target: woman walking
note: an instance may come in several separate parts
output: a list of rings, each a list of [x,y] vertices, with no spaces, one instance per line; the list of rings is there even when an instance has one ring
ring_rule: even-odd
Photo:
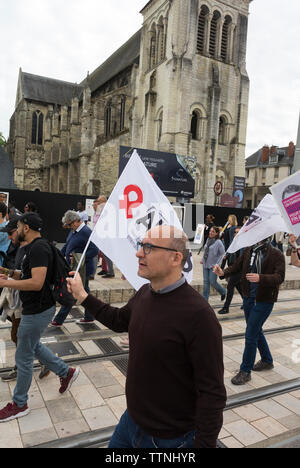
[[[208,301],[210,293],[210,285],[221,295],[221,300],[224,300],[226,296],[226,289],[220,285],[217,281],[218,277],[213,271],[213,267],[221,260],[225,253],[224,246],[222,242],[219,238],[219,233],[220,231],[218,227],[214,226],[209,230],[209,236],[204,248],[204,253],[203,258],[201,262],[203,265],[203,281],[204,279],[203,294],[204,298]]]

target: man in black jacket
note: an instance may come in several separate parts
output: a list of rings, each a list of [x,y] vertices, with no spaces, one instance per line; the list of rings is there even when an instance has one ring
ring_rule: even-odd
[[[232,380],[233,385],[243,385],[250,381],[252,371],[260,371],[273,369],[273,359],[262,328],[273,310],[274,304],[277,300],[279,291],[280,284],[284,282],[285,276],[285,259],[283,255],[279,250],[272,247],[270,243],[271,239],[267,239],[243,251],[243,255],[239,257],[235,264],[224,271],[216,264],[214,271],[219,277],[229,278],[237,273],[241,273],[241,287],[244,299],[243,305],[247,325],[246,332],[246,341],[242,364],[239,373]],[[255,360],[258,348],[262,359],[255,366]]]

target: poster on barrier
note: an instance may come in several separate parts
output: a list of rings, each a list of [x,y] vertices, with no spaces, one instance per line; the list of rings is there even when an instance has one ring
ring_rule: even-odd
[[[271,191],[274,199],[286,224],[289,229],[289,232],[293,234],[298,237],[300,236],[300,170],[294,174],[271,187]]]
[[[205,224],[198,224],[197,227],[195,236],[194,241],[194,243],[199,245],[201,247],[203,246],[204,238],[204,234],[206,226]]]

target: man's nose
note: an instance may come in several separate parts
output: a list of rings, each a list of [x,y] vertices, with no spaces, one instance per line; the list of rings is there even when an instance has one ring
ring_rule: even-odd
[[[137,258],[141,258],[145,256],[144,255],[143,249],[141,246],[140,249],[137,251],[136,256]]]

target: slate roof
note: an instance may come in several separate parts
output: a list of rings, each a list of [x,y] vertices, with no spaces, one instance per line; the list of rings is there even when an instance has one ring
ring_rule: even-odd
[[[136,33],[122,46],[101,65],[87,78],[81,83],[81,86],[85,86],[87,79],[92,93],[102,86],[111,79],[130,66],[139,63],[141,36],[142,29],[141,29]]]
[[[14,166],[12,161],[10,157],[3,148],[4,147],[0,146],[0,188],[3,189],[15,189],[19,188],[14,184]]]
[[[79,85],[72,83],[22,72],[21,78],[22,90],[25,99],[42,102],[50,104],[65,105],[71,105],[72,98],[76,96],[81,100],[84,87],[87,83],[93,93],[111,79],[130,66],[139,63],[141,36],[142,28],[137,32],[123,45]]]
[[[262,152],[262,148],[246,159],[246,169],[257,167],[266,167],[270,165],[275,166],[285,166],[289,165],[292,166],[293,164],[294,158],[294,154],[292,157],[288,157],[288,153],[289,147],[281,147],[283,148],[278,148],[276,149],[278,157],[278,163],[272,163],[270,162],[270,158],[269,156],[268,160],[263,163],[261,160]]]
[[[76,96],[79,97],[82,91],[81,86],[71,83],[63,81],[22,72],[22,91],[25,99],[60,105],[71,105],[72,98]]]

